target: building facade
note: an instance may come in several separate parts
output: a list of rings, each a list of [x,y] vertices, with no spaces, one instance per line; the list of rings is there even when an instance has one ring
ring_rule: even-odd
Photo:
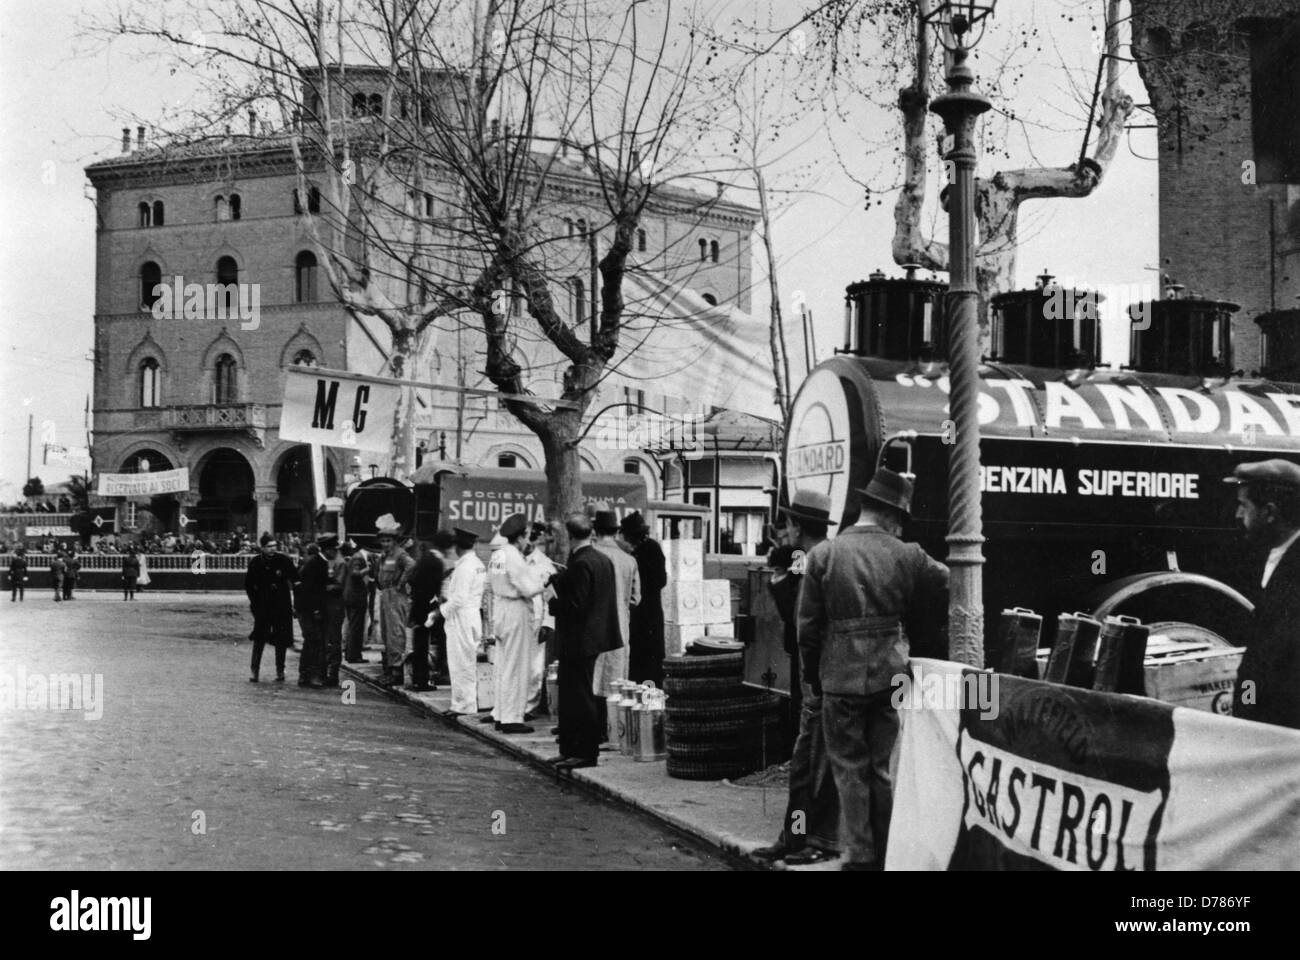
[[[1261,330],[1253,320],[1266,312],[1296,308],[1300,289],[1300,81],[1300,2],[1289,0],[1131,0],[1133,48],[1159,128],[1159,240],[1161,273],[1193,295],[1241,304],[1234,330],[1234,367],[1250,374],[1262,368]]]
[[[124,129],[121,154],[87,166],[97,205],[93,470],[97,473],[138,473],[188,467],[189,489],[120,503],[118,530],[136,528],[144,508],[166,529],[208,532],[307,531],[316,509],[309,447],[279,439],[278,428],[285,368],[305,363],[371,374],[385,374],[393,338],[378,318],[352,316],[331,296],[303,213],[319,214],[321,199],[314,181],[301,196],[289,138],[250,116],[248,131],[175,146],[147,144],[141,127],[134,138]],[[750,239],[756,213],[723,197],[721,187],[714,196],[667,189],[643,215],[632,260],[719,303],[749,309]],[[424,389],[415,422],[423,456],[483,465],[541,469],[541,444],[493,398]],[[597,187],[576,160],[552,179],[539,213],[556,235],[558,255],[573,258],[573,277],[565,310],[579,323],[593,306],[584,235],[597,233]],[[435,383],[486,389],[483,334],[466,323],[432,335],[414,373]],[[580,450],[586,469],[642,473],[651,497],[663,495],[663,468],[656,458],[635,448],[597,443],[594,432]],[[390,469],[384,452],[325,451],[326,496],[341,496],[345,483]],[[619,402],[639,403],[670,417],[701,412],[688,399],[657,396],[649,383],[644,391],[605,387],[591,409]],[[544,340],[525,351],[538,365],[539,395],[545,395],[547,362],[557,380],[563,367]],[[349,69],[350,94],[364,111],[382,78]],[[431,228],[436,229],[435,200],[428,198]],[[400,286],[400,264],[388,271]],[[234,297],[216,287],[237,284]]]

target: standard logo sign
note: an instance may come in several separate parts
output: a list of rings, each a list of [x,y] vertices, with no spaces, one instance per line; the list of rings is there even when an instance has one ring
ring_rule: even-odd
[[[848,494],[851,462],[847,432],[850,417],[844,390],[837,375],[827,370],[815,370],[801,387],[791,415],[787,451],[787,478],[791,497],[799,490],[810,490],[825,494],[831,498],[830,515],[837,519],[843,515]]]
[[[285,391],[279,431],[281,439],[338,447],[349,447],[371,450],[386,450],[390,444],[394,419],[400,398],[400,386],[376,383],[341,375],[289,370],[286,375]]]

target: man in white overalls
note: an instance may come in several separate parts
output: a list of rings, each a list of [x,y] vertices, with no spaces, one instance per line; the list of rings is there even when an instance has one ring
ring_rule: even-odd
[[[542,593],[546,583],[525,560],[522,549],[529,531],[525,514],[519,513],[507,518],[500,528],[500,534],[507,543],[491,557],[488,572],[489,583],[494,598],[493,617],[497,646],[494,677],[496,729],[504,733],[531,733],[534,729],[523,722],[529,696],[535,635],[533,627],[533,599]]]
[[[486,578],[486,569],[474,550],[478,537],[472,532],[455,527],[454,532],[457,561],[444,588],[446,599],[439,608],[445,623],[448,669],[452,694],[450,713],[457,715],[475,713],[477,708],[476,660],[478,646],[482,638],[482,618],[481,609]]]

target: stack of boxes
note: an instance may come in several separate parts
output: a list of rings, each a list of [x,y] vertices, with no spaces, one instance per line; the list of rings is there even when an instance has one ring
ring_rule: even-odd
[[[662,595],[665,625],[665,653],[670,656],[681,655],[692,641],[706,637],[734,638],[735,633],[732,612],[730,580],[705,580],[703,576],[703,540],[693,539],[663,541],[667,570],[668,584]]]

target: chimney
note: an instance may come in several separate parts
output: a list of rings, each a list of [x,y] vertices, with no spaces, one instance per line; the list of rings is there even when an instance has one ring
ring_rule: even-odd
[[[137,126],[137,148],[143,150],[145,146],[145,132],[146,128],[143,126]]]
[[[126,153],[130,152],[130,129],[129,128],[122,128],[122,153]]]
[[[254,110],[250,109],[248,112],[249,132],[249,136],[256,136],[257,132],[257,116]]]

